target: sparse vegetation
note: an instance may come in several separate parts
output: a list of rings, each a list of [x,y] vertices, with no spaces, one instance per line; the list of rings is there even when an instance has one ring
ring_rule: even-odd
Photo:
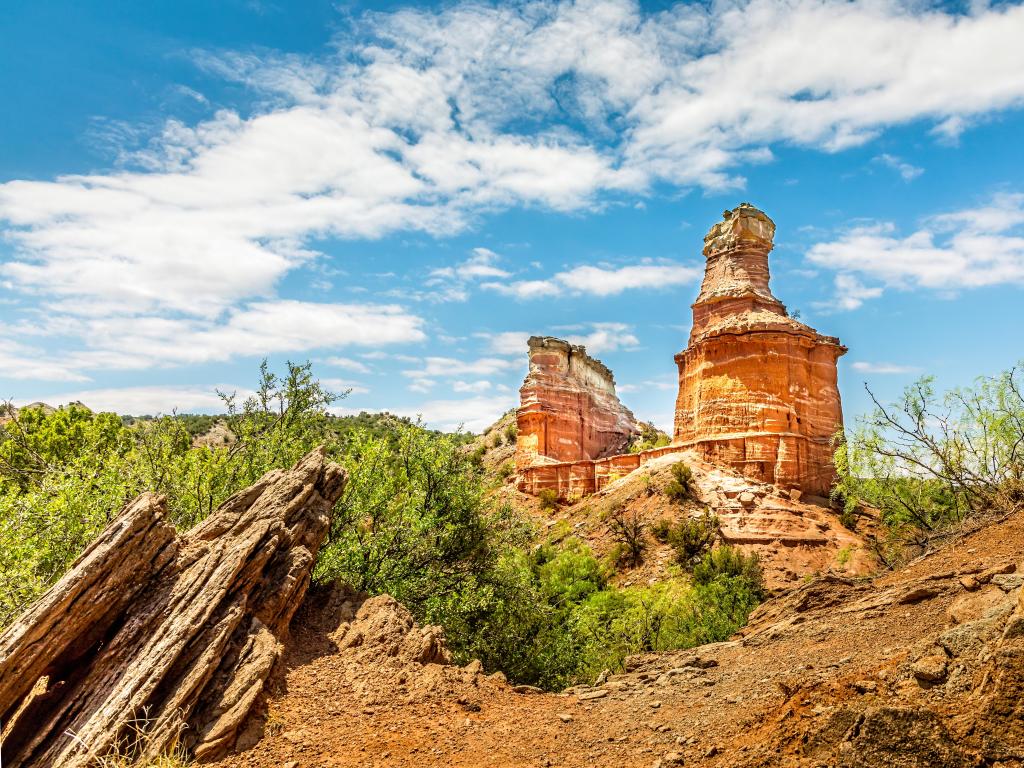
[[[606,514],[605,521],[612,538],[621,548],[621,556],[618,560],[631,567],[635,567],[641,563],[647,544],[646,539],[647,527],[639,513],[634,509],[628,509],[621,504],[615,504]]]
[[[556,490],[549,488],[544,488],[537,495],[542,509],[549,511],[557,508],[558,502],[558,495]]]
[[[702,585],[674,582],[643,588],[616,589],[608,583],[609,567],[573,536],[566,520],[550,528],[547,541],[540,543],[534,527],[509,506],[488,501],[480,451],[467,449],[465,434],[437,434],[409,421],[385,415],[335,418],[327,410],[337,397],[320,386],[308,365],[291,365],[279,376],[263,365],[256,394],[241,403],[226,393],[223,419],[237,439],[230,444],[193,446],[193,432],[202,422],[171,416],[128,420],[73,405],[53,412],[25,408],[0,430],[0,625],[5,625],[60,576],[122,504],[147,488],[167,493],[171,520],[182,529],[192,526],[233,493],[275,467],[286,466],[320,443],[351,475],[313,574],[318,582],[340,581],[372,593],[388,592],[407,605],[419,622],[442,624],[457,661],[480,658],[488,669],[504,671],[512,680],[556,688],[591,677],[604,668],[619,668],[626,653],[682,647],[725,637],[743,623],[757,596],[742,577],[722,572]],[[642,558],[646,530],[638,516],[618,510],[607,521],[622,539],[630,563]],[[559,501],[551,489],[541,494],[542,507],[553,510]]]
[[[674,502],[681,503],[694,499],[695,495],[695,483],[691,468],[685,463],[680,461],[673,464],[670,469],[673,478],[666,485],[664,491],[665,495]]]
[[[696,585],[706,586],[720,580],[741,579],[750,591],[759,598],[763,596],[763,578],[758,554],[745,555],[738,549],[728,546],[722,546],[706,551],[694,568],[691,574]]]
[[[662,543],[667,543],[672,526],[672,521],[666,518],[661,518],[654,523],[651,527],[652,536],[658,541]]]
[[[706,510],[699,518],[687,518],[675,524],[667,526],[664,530],[665,541],[673,547],[677,562],[688,569],[701,560],[714,544],[718,536],[719,530],[719,519]]]
[[[858,422],[845,439],[838,444],[835,459],[840,479],[833,494],[834,503],[842,505],[846,520],[854,524],[861,504],[877,508],[890,537],[877,545],[879,555],[893,564],[907,545],[922,548],[933,537],[968,520],[1002,515],[1024,506],[1024,374],[1019,366],[995,376],[979,378],[972,387],[954,390],[939,398],[928,376],[907,387],[899,401],[884,407],[868,389],[876,408]]]
[[[631,453],[637,453],[659,447],[667,446],[671,443],[671,439],[668,434],[658,429],[652,424],[648,422],[639,422],[640,434],[629,444],[628,451]]]

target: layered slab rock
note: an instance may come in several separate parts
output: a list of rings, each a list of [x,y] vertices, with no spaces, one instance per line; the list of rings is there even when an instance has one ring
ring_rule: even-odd
[[[588,355],[585,348],[554,337],[531,337],[528,342],[529,356],[529,371],[520,390],[521,404],[517,412],[517,438],[516,465],[521,470],[538,464],[594,460],[624,452],[630,441],[639,431],[634,415],[617,398],[613,374],[604,364]]]
[[[693,323],[688,347],[675,357],[679,376],[673,443],[693,450],[710,463],[731,467],[750,478],[817,495],[827,495],[834,480],[832,439],[843,423],[837,380],[837,359],[847,351],[837,338],[823,335],[788,315],[786,308],[770,291],[768,256],[773,247],[774,223],[762,212],[745,202],[730,212],[705,237],[706,270],[700,293],[693,306]]]
[[[317,449],[288,470],[273,470],[252,486],[234,495],[188,534],[180,537],[166,520],[165,498],[147,493],[127,505],[60,581],[0,637],[0,719],[4,724],[3,763],[11,768],[86,768],[114,750],[153,758],[174,746],[183,747],[199,760],[216,758],[232,750],[245,734],[241,731],[282,653],[290,619],[306,593],[317,551],[328,531],[332,509],[344,488],[345,472]]]

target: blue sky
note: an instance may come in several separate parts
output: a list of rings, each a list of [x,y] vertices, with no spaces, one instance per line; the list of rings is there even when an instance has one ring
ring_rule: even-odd
[[[701,239],[723,210],[750,200],[777,221],[773,290],[802,319],[851,348],[839,367],[847,420],[868,408],[865,381],[886,400],[923,372],[936,375],[940,387],[958,386],[1024,359],[1021,314],[1024,271],[1024,6],[1012,3],[931,6],[921,2],[730,2],[699,5],[618,1],[437,4],[178,0],[169,2],[11,0],[0,26],[0,398],[84,403],[130,413],[216,410],[215,387],[243,390],[253,385],[259,359],[311,361],[329,385],[353,389],[341,408],[420,414],[433,426],[481,428],[516,403],[530,333],[558,335],[582,342],[615,371],[622,398],[637,414],[669,429],[675,389],[674,353],[684,348],[702,269]]]

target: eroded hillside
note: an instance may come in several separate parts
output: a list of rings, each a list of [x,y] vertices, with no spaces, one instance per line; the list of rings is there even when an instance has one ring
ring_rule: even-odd
[[[1024,514],[1020,513],[877,580],[820,577],[762,605],[744,631],[730,641],[679,652],[630,657],[625,671],[557,695],[511,685],[475,665],[449,667],[437,629],[418,629],[401,606],[383,596],[365,601],[347,594],[313,595],[296,619],[280,693],[269,700],[262,742],[218,765],[257,768],[311,766],[663,766],[693,764],[712,766],[1021,766],[1024,759],[1024,600],[1020,586],[1024,580]]]

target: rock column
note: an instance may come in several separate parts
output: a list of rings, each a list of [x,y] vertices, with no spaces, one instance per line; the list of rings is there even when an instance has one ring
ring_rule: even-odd
[[[815,495],[827,495],[835,477],[831,441],[843,422],[837,379],[837,359],[848,350],[836,338],[823,335],[789,316],[784,305],[770,291],[768,255],[773,247],[774,223],[761,211],[746,203],[729,212],[705,236],[706,270],[700,293],[693,307],[693,324],[688,347],[675,357],[679,373],[679,390],[675,410],[674,443],[694,449],[709,462],[730,466],[749,477]]]

